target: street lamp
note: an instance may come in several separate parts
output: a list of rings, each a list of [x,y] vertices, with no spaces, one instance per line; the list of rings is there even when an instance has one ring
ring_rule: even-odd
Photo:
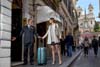
[[[99,1],[99,13],[98,17],[100,18],[100,0]]]

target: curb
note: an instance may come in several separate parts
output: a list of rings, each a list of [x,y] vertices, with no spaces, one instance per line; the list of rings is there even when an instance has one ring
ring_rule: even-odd
[[[22,65],[24,63],[22,62],[15,62],[17,63],[12,63],[11,65],[12,67],[15,66]]]
[[[81,49],[80,51],[67,62],[67,64],[65,63],[60,66],[61,67],[66,67],[64,66],[68,67],[79,57],[82,51]]]
[[[72,58],[69,64],[70,65],[65,66],[67,67],[71,67],[70,66],[80,55],[82,51],[81,49],[75,56],[73,59]]]

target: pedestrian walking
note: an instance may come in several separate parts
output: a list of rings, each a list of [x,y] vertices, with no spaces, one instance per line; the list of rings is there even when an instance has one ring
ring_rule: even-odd
[[[97,56],[98,52],[98,39],[97,41],[96,36],[93,36],[92,45],[94,52],[95,56]]]
[[[76,50],[76,48],[75,39],[72,46],[72,51],[75,52]]]
[[[68,34],[65,39],[66,46],[67,50],[67,56],[71,57],[72,55],[72,48],[74,40],[73,42],[73,37],[70,32],[69,34],[68,32]]]
[[[100,48],[100,35],[99,37],[99,41],[98,39],[99,46]]]
[[[57,51],[59,59],[59,64],[62,64],[61,53],[60,41],[61,37],[61,33],[59,27],[59,26],[56,22],[54,18],[50,18],[49,22],[50,24],[46,33],[42,38],[42,39],[46,38],[47,34],[48,36],[47,44],[50,44],[51,45],[52,55],[52,60],[53,58],[52,64],[55,64],[56,59],[55,58],[55,51]]]
[[[93,39],[89,38],[89,49],[93,48],[92,47],[92,40]]]
[[[84,40],[80,35],[79,40],[79,45],[78,43],[79,47],[78,45],[79,49],[82,49],[83,45],[83,42]]]
[[[84,48],[84,55],[87,56],[88,54],[89,42],[88,38],[86,37],[85,37],[83,46]]]
[[[61,47],[61,54],[65,56],[65,44],[64,39],[60,39]]]

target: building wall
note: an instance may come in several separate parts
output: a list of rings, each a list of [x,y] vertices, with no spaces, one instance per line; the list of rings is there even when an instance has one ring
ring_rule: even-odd
[[[78,22],[79,26],[79,29],[81,32],[82,33],[87,30],[91,32],[95,31],[94,30],[95,20],[94,15],[90,15],[88,14],[86,15],[87,19],[88,19],[86,23],[85,22],[85,18],[84,17],[86,16],[83,15],[84,16],[80,16],[79,20],[79,24]],[[87,23],[87,27],[89,28],[85,29],[85,26]]]
[[[31,17],[29,15],[29,8],[28,10],[29,4],[28,6],[29,1],[27,0],[23,0],[23,17],[27,18]]]
[[[12,4],[10,0],[9,1],[7,0],[0,0],[1,5],[0,6],[1,11],[0,14],[0,67],[11,67],[11,62],[10,58],[11,60],[11,54],[10,56],[11,51],[10,53],[11,49],[10,50],[11,46],[11,14]],[[23,18],[30,18],[31,16],[29,13],[29,5],[27,4],[29,4],[28,0],[23,0]],[[67,29],[68,27],[67,31],[70,31],[69,26],[68,24],[68,26]],[[68,9],[68,10],[70,14],[70,10],[72,9]],[[69,6],[66,7],[70,7],[70,3]],[[69,23],[71,22],[67,22],[65,23]]]
[[[0,0],[0,11],[1,9],[0,16],[0,67],[11,67],[10,63],[11,64],[10,59],[11,57],[10,56],[10,52],[11,48],[10,50],[11,45],[11,41],[10,43],[11,37],[11,1],[5,0]]]
[[[86,14],[86,20],[85,20],[85,14],[81,14],[80,17],[78,19],[79,30],[80,32],[83,33],[84,31],[87,31],[87,30],[91,32],[93,32],[94,31],[94,26],[95,26],[95,18],[93,13],[88,13],[88,14]],[[85,29],[85,26],[87,26],[87,28]],[[82,13],[82,10],[81,13]],[[85,21],[87,21],[85,22]]]
[[[66,32],[72,32],[72,35],[74,31],[74,27],[75,29],[78,24],[78,20],[76,10],[76,4],[77,0],[63,0],[64,4],[65,4],[66,8],[65,12],[67,12],[67,17],[65,16],[69,21],[67,22],[68,21],[64,22],[68,24],[67,26],[71,27],[72,30]],[[67,27],[67,29],[68,29],[68,28]]]

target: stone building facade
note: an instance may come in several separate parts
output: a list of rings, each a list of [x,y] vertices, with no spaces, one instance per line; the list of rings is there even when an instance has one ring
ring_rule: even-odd
[[[78,19],[79,31],[81,34],[87,31],[89,32],[93,32],[94,30],[95,21],[95,17],[93,12],[93,8],[94,9],[92,5],[90,4],[88,7],[88,13],[85,12],[87,11],[83,11],[81,7],[78,7],[77,10],[78,14],[80,15]],[[84,12],[84,13],[83,14],[83,12]]]
[[[74,11],[75,10],[75,6],[77,1],[76,0],[59,0],[59,1],[55,2],[56,0],[55,0],[53,2],[51,0],[41,0],[41,1],[40,0],[34,0],[37,1],[37,3],[34,3],[33,0],[0,0],[0,67],[11,67],[12,61],[11,60],[12,57],[11,56],[12,49],[11,48],[12,48],[12,45],[11,45],[11,36],[12,36],[12,33],[11,32],[12,32],[13,19],[12,19],[12,16],[14,17],[16,15],[13,14],[13,10],[17,9],[17,10],[20,10],[20,12],[19,13],[21,12],[21,15],[19,14],[20,16],[19,17],[21,17],[21,18],[19,18],[21,20],[19,21],[22,24],[20,25],[21,27],[26,24],[25,23],[27,23],[27,19],[30,18],[30,17],[34,19],[34,22],[37,22],[35,21],[37,18],[35,9],[37,6],[43,6],[45,5],[53,9],[52,10],[54,10],[55,12],[60,15],[61,18],[63,19],[63,22],[62,22],[64,27],[63,32],[64,31],[65,34],[66,36],[67,32],[72,32],[72,34],[74,29],[77,26],[77,20],[74,19],[77,19],[76,15],[78,14]],[[23,58],[21,54],[23,53],[23,45],[18,46],[19,48],[16,48],[16,50],[20,49],[21,51],[18,52],[22,52],[20,53],[20,59],[22,62]],[[36,49],[37,48],[37,45],[36,44],[34,45],[35,46],[34,49],[35,51],[34,52],[35,52],[35,57],[34,58],[36,58],[36,51],[38,50]],[[37,23],[34,23],[35,26],[37,25]],[[16,51],[15,54],[18,55]],[[21,63],[17,63],[17,64],[21,64]],[[51,4],[47,3],[50,2]],[[20,46],[21,46],[21,49],[20,49]],[[40,3],[39,5],[38,3]],[[55,7],[54,9],[53,7]],[[69,8],[69,7],[71,7]],[[65,31],[67,31],[65,32]],[[22,42],[21,42],[23,44]],[[67,2],[66,2],[67,1]],[[56,4],[56,5],[55,5]],[[35,7],[34,7],[35,6]],[[18,17],[18,16],[17,17]],[[17,57],[18,57],[18,56]]]

